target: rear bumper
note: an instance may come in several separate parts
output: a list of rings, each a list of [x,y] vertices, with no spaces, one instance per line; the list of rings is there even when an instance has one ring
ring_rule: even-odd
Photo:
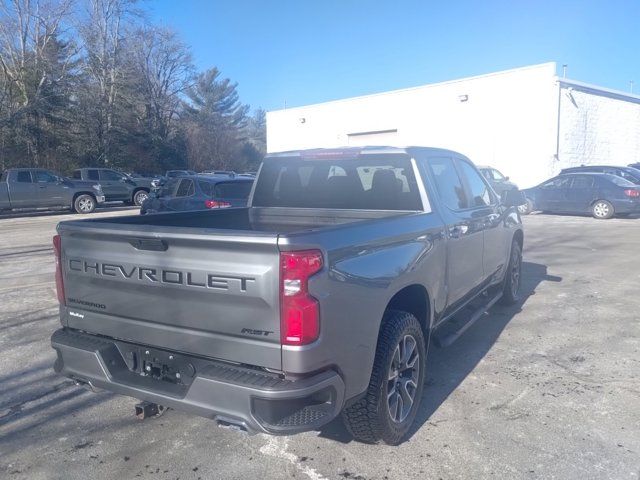
[[[613,206],[616,213],[640,213],[640,201],[629,199],[622,200],[618,199],[612,201]]]
[[[141,362],[132,352],[139,350],[143,356],[149,350],[145,347],[68,329],[59,329],[52,335],[51,342],[58,355],[54,367],[57,373],[89,385],[216,420],[219,424],[237,426],[250,433],[289,434],[316,429],[333,419],[341,411],[344,401],[344,382],[335,371],[330,370],[294,381],[264,371],[177,354],[170,355],[181,363],[182,380],[174,383],[142,375]],[[170,351],[151,350],[151,357],[169,358]]]

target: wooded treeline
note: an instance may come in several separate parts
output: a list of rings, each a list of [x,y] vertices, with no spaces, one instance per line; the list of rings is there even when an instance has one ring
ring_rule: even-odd
[[[240,101],[235,83],[225,78],[215,66],[204,72],[196,72],[189,49],[174,31],[150,24],[135,0],[0,0],[0,169],[17,166],[38,166],[65,172],[80,166],[107,166],[133,172],[160,172],[172,168],[254,170],[266,148],[264,111],[258,109],[253,112]]]

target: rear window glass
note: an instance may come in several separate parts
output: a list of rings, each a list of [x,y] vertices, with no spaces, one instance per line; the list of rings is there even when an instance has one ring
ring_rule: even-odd
[[[253,205],[267,207],[274,206],[285,207],[348,209],[399,210],[421,210],[422,206],[416,181],[409,157],[405,155],[377,155],[369,154],[351,158],[302,159],[297,157],[266,159],[261,170],[253,200]]]
[[[252,182],[224,182],[215,184],[215,194],[216,198],[241,199],[247,199],[250,193],[252,186]]]
[[[214,193],[213,192],[213,184],[209,182],[203,181],[198,181],[198,186],[199,184],[200,189],[203,193],[205,195],[209,197],[213,197]]]

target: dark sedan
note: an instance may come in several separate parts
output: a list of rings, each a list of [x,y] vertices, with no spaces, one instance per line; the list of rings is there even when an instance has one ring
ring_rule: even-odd
[[[210,209],[246,206],[248,197],[253,184],[253,179],[243,178],[216,177],[208,175],[194,175],[168,179],[158,192],[154,194],[144,202],[140,210],[140,214]]]
[[[609,219],[615,215],[624,216],[635,213],[640,213],[640,187],[620,177],[614,175],[598,173],[566,173],[553,178],[535,187],[524,190],[525,195],[532,210],[540,210],[545,212],[583,214],[589,213],[598,219]]]

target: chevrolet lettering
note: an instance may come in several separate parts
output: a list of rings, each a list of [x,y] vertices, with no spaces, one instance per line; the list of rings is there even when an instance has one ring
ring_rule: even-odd
[[[83,274],[117,278],[142,282],[158,283],[191,287],[224,290],[240,293],[246,292],[255,281],[256,278],[224,276],[203,272],[194,272],[179,270],[137,266],[128,266],[112,263],[105,263],[77,258],[69,258],[68,263],[69,270]]]

